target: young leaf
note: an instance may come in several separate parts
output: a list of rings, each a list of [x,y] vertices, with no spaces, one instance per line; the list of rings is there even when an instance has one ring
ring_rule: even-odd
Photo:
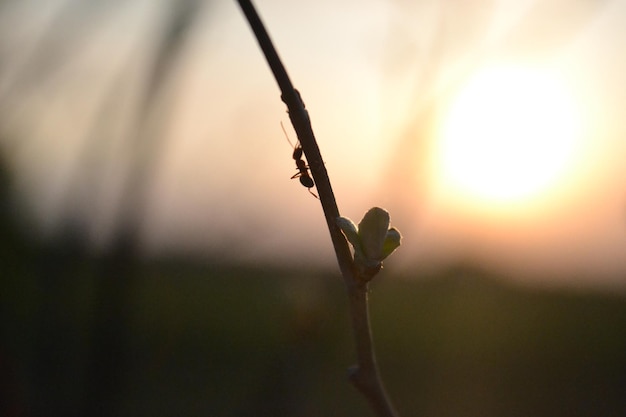
[[[383,246],[382,252],[382,256],[381,260],[387,258],[395,249],[401,245],[401,236],[400,232],[396,229],[392,227],[388,230]]]
[[[390,218],[389,213],[385,210],[377,207],[373,207],[367,212],[359,224],[358,232],[365,257],[371,260],[381,260],[384,242],[389,228]]]
[[[361,244],[357,229],[355,224],[348,218],[342,217],[341,216],[336,219],[337,224],[344,234],[349,242],[355,248],[355,252],[361,252]]]

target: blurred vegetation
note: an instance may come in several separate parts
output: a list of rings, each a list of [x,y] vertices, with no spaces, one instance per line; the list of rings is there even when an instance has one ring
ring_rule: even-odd
[[[1,320],[0,356],[2,399],[0,415],[51,416],[109,415],[114,416],[277,416],[366,415],[370,413],[347,381],[345,369],[353,363],[353,348],[341,280],[334,274],[309,271],[182,261],[133,262],[132,279],[122,293],[99,293],[114,272],[107,264],[114,258],[89,258],[72,244],[59,242],[52,246],[18,244],[14,238],[3,245],[0,301]],[[373,325],[382,373],[402,416],[619,416],[626,407],[626,301],[623,296],[593,293],[544,291],[515,288],[470,267],[457,267],[440,276],[395,276],[385,271],[371,293]],[[120,313],[110,305],[124,305]]]

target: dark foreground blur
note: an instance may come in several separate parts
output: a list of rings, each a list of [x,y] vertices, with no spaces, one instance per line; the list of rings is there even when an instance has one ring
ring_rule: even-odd
[[[372,414],[346,379],[346,369],[353,363],[353,349],[342,283],[338,276],[302,271],[179,262],[139,263],[121,256],[91,260],[70,243],[43,249],[10,241],[2,246],[0,306],[0,416],[366,416]],[[513,288],[464,267],[439,276],[406,281],[385,271],[372,290],[371,301],[375,340],[384,379],[401,415],[430,417],[513,416],[622,416],[626,410],[626,303],[623,297],[584,293],[544,292]]]

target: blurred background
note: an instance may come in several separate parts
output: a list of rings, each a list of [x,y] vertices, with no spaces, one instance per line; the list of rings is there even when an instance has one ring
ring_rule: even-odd
[[[372,415],[346,379],[346,369],[355,360],[343,288],[319,202],[291,177],[296,172],[291,146],[279,126],[289,121],[280,93],[236,1],[1,0],[0,11],[0,416],[153,416],[164,415],[269,416]],[[306,103],[342,215],[358,221],[371,205],[386,207],[404,240],[371,289],[372,321],[382,374],[401,416],[619,416],[626,410],[626,117],[625,1],[555,1],[469,0],[463,2],[386,0],[318,2],[266,0],[255,3],[294,82]]]

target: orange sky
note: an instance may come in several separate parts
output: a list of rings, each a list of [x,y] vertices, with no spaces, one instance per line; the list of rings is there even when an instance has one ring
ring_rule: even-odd
[[[624,50],[626,5],[619,1],[596,2],[582,7],[565,2],[470,1],[465,10],[441,1],[418,5],[400,1],[306,2],[269,0],[255,2],[308,109],[343,215],[357,220],[373,204],[388,208],[394,224],[405,234],[402,248],[388,261],[398,266],[442,267],[459,259],[471,259],[527,279],[593,279],[597,283],[621,286],[626,282],[626,151],[623,78],[626,73]],[[162,138],[145,188],[144,239],[151,253],[191,251],[200,254],[226,254],[242,260],[335,264],[320,206],[292,176],[296,168],[279,123],[288,120],[278,89],[235,2],[221,2],[207,7],[195,26],[164,101],[146,137]],[[0,97],[5,96],[0,112],[4,138],[3,149],[17,173],[17,188],[23,192],[26,210],[49,235],[69,221],[83,225],[86,237],[97,246],[105,244],[113,234],[120,192],[128,165],[127,138],[154,37],[161,10],[133,2],[119,9],[80,18],[93,20],[93,25],[51,29],[67,37],[69,54],[63,55],[61,70],[12,93],[11,87],[27,69],[34,39],[53,13],[55,1],[45,7],[11,6],[0,13],[0,52],[11,62],[0,74]],[[532,198],[501,206],[470,193],[458,198],[442,198],[441,165],[437,158],[440,124],[456,96],[481,69],[493,64],[515,68],[530,66],[556,74],[580,109],[583,145],[563,177],[539,199]],[[85,161],[86,134],[102,111],[101,99],[117,87],[106,123],[98,130],[100,145]],[[480,151],[467,166],[489,164]],[[534,153],[545,153],[551,139],[543,140]],[[527,172],[538,171],[531,157]]]

